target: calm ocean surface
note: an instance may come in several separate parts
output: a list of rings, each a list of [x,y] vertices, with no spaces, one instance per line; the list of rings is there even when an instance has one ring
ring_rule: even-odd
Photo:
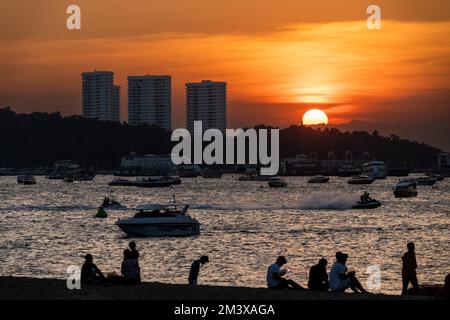
[[[113,176],[98,176],[91,182],[68,183],[37,177],[38,184],[33,186],[18,185],[15,177],[0,177],[0,275],[65,278],[68,265],[82,265],[86,253],[93,254],[95,262],[103,272],[120,271],[122,253],[130,240],[114,223],[118,218],[132,216],[133,210],[110,210],[108,219],[98,219],[93,216],[104,198],[113,189],[116,199],[131,209],[143,203],[167,203],[172,201],[172,195],[176,194],[178,200],[193,205],[188,213],[201,222],[201,234],[195,237],[183,238],[136,238],[141,257],[140,262],[143,280],[173,283],[186,283],[191,261],[203,254],[209,255],[211,262],[201,270],[199,284],[209,284],[264,287],[267,267],[280,255],[286,255],[288,262],[288,277],[306,286],[309,267],[322,257],[328,258],[330,268],[337,250],[349,253],[348,266],[354,268],[364,286],[368,275],[365,270],[373,264],[381,267],[381,292],[398,294],[401,290],[401,257],[409,240],[416,243],[419,282],[442,283],[446,274],[450,272],[450,178],[431,187],[419,187],[419,197],[407,199],[395,199],[391,190],[399,178],[379,180],[368,186],[353,186],[346,183],[346,178],[331,177],[330,184],[307,185],[307,177],[287,177],[288,188],[270,189],[265,182],[238,182],[235,175],[226,175],[221,179],[184,178],[182,184],[168,188],[142,189],[131,187],[108,187],[107,183],[112,180]],[[371,210],[348,210],[365,189],[371,196],[383,202],[383,207]]]

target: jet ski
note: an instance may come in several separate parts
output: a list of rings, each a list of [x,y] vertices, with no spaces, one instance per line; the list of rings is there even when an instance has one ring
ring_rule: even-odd
[[[371,199],[370,200],[362,202],[363,201],[359,201],[355,204],[357,205],[352,206],[352,209],[372,209],[380,207],[383,204],[377,200]]]
[[[104,208],[115,209],[125,209],[126,207],[117,201],[112,199],[108,197],[106,198],[105,198],[102,204],[103,209]]]

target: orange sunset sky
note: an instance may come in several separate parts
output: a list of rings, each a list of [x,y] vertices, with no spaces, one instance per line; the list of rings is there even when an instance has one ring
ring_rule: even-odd
[[[379,129],[382,134],[394,133],[450,151],[450,2],[446,0],[411,0],[343,1],[321,0],[308,1],[292,0],[163,0],[40,0],[0,0],[0,105],[10,105],[16,112],[59,111],[66,115],[81,114],[81,72],[97,69],[115,71],[115,82],[122,87],[122,120],[127,120],[126,79],[127,75],[166,74],[173,76],[173,128],[183,127],[185,123],[184,96],[184,83],[206,79],[228,82],[228,127],[244,127],[262,123],[283,127],[299,123],[302,115],[307,109],[318,108],[327,112],[330,123],[344,129]],[[66,7],[71,4],[80,5],[82,12],[82,30],[66,30]],[[366,26],[368,4],[378,4],[382,11],[382,30],[368,30]]]

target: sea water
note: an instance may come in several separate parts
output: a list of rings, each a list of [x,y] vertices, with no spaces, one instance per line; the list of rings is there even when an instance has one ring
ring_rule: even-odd
[[[236,175],[224,175],[223,179],[184,178],[182,184],[166,188],[143,189],[132,187],[110,187],[106,184],[112,180],[113,176],[97,176],[93,181],[69,183],[37,177],[37,185],[27,186],[16,184],[16,177],[0,177],[0,275],[65,279],[68,265],[82,265],[84,254],[91,253],[97,266],[104,272],[120,271],[123,251],[131,240],[135,240],[140,254],[140,263],[143,280],[173,283],[187,283],[190,263],[202,255],[208,255],[211,261],[200,270],[199,284],[264,287],[267,268],[280,255],[286,255],[288,262],[286,276],[306,286],[309,268],[323,257],[328,259],[330,269],[336,250],[349,253],[348,266],[354,269],[364,286],[370,276],[366,271],[378,265],[381,272],[381,292],[396,294],[401,292],[401,257],[409,241],[415,241],[418,264],[418,278],[421,283],[442,283],[450,268],[450,179],[439,182],[433,187],[418,187],[418,198],[395,199],[392,190],[399,178],[380,179],[369,185],[348,185],[345,178],[332,177],[328,184],[307,184],[307,177],[286,177],[288,188],[269,188],[266,182],[239,182]],[[178,201],[192,204],[188,213],[201,222],[201,235],[184,238],[129,238],[115,225],[116,219],[132,216],[134,207],[144,203],[171,203],[173,193]],[[109,216],[105,219],[94,218],[97,208],[112,191],[116,199],[131,210],[108,210]],[[374,198],[384,203],[380,208],[369,210],[350,210],[365,189]]]

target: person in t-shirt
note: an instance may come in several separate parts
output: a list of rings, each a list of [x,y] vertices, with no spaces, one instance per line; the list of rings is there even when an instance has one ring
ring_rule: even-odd
[[[311,291],[327,291],[329,288],[328,275],[326,269],[327,264],[327,260],[323,258],[319,260],[318,264],[311,267],[310,270],[309,276],[308,287]]]
[[[283,278],[283,276],[286,272],[286,270],[280,268],[288,262],[284,256],[279,256],[276,261],[276,262],[269,266],[266,279],[268,288],[273,289],[304,289],[299,284],[289,279]]]
[[[349,273],[346,264],[348,258],[347,254],[340,252],[336,252],[336,261],[333,265],[329,275],[329,285],[332,292],[345,292],[349,287],[356,293],[368,293],[362,286],[358,279],[356,277],[354,271],[350,272]]]
[[[408,251],[403,254],[402,261],[403,264],[402,269],[402,278],[403,284],[402,295],[408,294],[407,293],[409,282],[413,285],[413,294],[419,294],[419,286],[416,273],[417,265],[416,257],[415,252],[415,244],[411,241],[407,246]]]
[[[201,256],[200,259],[194,261],[191,266],[189,275],[188,280],[189,285],[191,286],[195,286],[197,285],[198,277],[200,270],[201,265],[203,265],[209,262],[209,257],[207,256]]]
[[[104,282],[106,278],[103,274],[93,262],[93,258],[91,254],[87,254],[85,257],[85,261],[82,267],[81,272],[81,281],[82,283],[93,284],[100,284]]]

